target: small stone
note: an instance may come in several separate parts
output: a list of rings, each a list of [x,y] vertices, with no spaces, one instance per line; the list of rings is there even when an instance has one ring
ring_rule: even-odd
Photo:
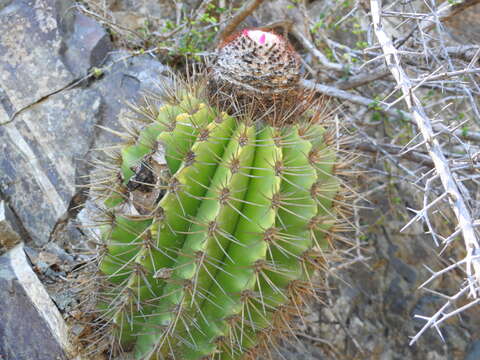
[[[55,243],[48,243],[45,247],[46,251],[53,256],[55,256],[56,262],[58,264],[73,264],[75,261],[73,256],[69,254]]]

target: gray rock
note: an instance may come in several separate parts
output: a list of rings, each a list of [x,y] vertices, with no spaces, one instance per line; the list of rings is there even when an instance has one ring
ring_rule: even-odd
[[[155,19],[170,20],[175,20],[175,7],[170,2],[162,0],[144,0],[140,1],[132,0],[117,0],[113,1],[108,1],[111,3],[109,7],[112,12],[115,19],[121,24],[130,29],[137,29],[143,27],[145,27],[147,22],[155,22]],[[183,1],[176,6],[182,7],[184,11],[191,10],[191,5],[192,1]]]
[[[77,77],[85,76],[91,68],[100,66],[105,61],[108,54],[113,47],[109,36],[103,27],[91,18],[79,13],[71,12],[72,19],[68,21],[62,21],[63,27],[65,32],[63,38],[64,43],[61,52],[63,61],[69,69]]]
[[[58,55],[62,46],[62,38],[60,37],[57,20],[61,15],[57,13],[54,0],[36,0],[28,2],[14,0],[0,12],[0,66],[0,86],[5,92],[13,110],[18,110],[37,101],[48,94],[63,88],[75,79],[74,75],[71,73]]]
[[[17,0],[2,4],[0,8],[0,112],[0,124],[7,121],[20,110],[13,122],[0,127],[2,157],[0,161],[0,189],[35,244],[41,246],[60,232],[53,232],[57,225],[69,229],[74,229],[67,223],[74,214],[68,208],[79,204],[71,199],[76,193],[75,186],[87,182],[81,177],[89,172],[86,160],[91,159],[88,154],[91,146],[99,146],[112,140],[106,133],[95,128],[95,124],[118,128],[118,118],[127,111],[127,102],[139,101],[142,90],[154,88],[154,82],[165,69],[159,62],[148,56],[130,58],[128,54],[120,52],[106,58],[112,47],[106,31],[94,20],[76,12],[71,1],[38,0],[27,2]],[[101,79],[96,79],[86,88],[68,88],[72,84],[78,85],[79,81],[93,66],[102,67],[104,74]],[[81,240],[80,233],[75,237]]]
[[[118,118],[128,112],[127,102],[135,102],[140,100],[142,90],[155,90],[156,84],[165,68],[157,61],[147,56],[137,57],[121,61],[126,55],[120,52],[110,60],[110,66],[103,78],[93,83],[90,89],[79,89],[65,90],[21,113],[14,122],[0,128],[0,136],[6,140],[2,146],[4,155],[0,161],[0,187],[19,216],[33,241],[39,245],[46,243],[60,218],[67,216],[69,204],[75,192],[75,185],[81,183],[80,176],[87,174],[86,155],[92,146],[99,147],[114,140],[110,133],[96,129],[94,125],[99,124],[113,128],[119,128]],[[7,121],[10,114],[0,108],[0,122]]]
[[[111,49],[111,44],[106,33],[99,24],[74,10],[73,1],[36,0],[29,2],[18,1],[1,2],[0,11],[0,109],[0,123],[6,122],[17,112],[22,110],[11,124],[0,127],[0,135],[4,140],[1,146],[3,156],[0,160],[0,190],[5,196],[35,244],[45,244],[59,218],[67,216],[67,211],[75,189],[76,179],[85,174],[86,168],[82,162],[91,145],[101,101],[99,94],[92,89],[67,89],[70,84],[74,83],[92,67],[100,64]]]
[[[96,226],[97,222],[94,220],[97,218],[100,211],[98,207],[92,199],[88,199],[85,203],[82,209],[78,214],[76,220],[82,226],[82,230],[86,237],[90,239],[100,240],[100,231]]]
[[[65,264],[71,264],[75,262],[74,257],[70,254],[66,253],[64,249],[60,247],[55,243],[48,243],[44,248],[44,250],[50,253],[55,255],[59,260]]]
[[[62,317],[41,283],[32,270],[25,255],[21,244],[0,257],[0,306],[1,310],[0,315],[0,358],[4,359],[27,360],[66,360],[72,358],[72,350],[67,337],[67,328]]]
[[[276,360],[326,360],[327,358],[322,355],[320,351],[313,346],[307,343],[303,344],[300,338],[296,341],[292,340],[290,344],[284,344],[276,351],[271,351],[273,356],[267,356],[260,358],[265,360],[272,358]]]
[[[147,92],[161,92],[159,85],[161,81],[166,81],[165,74],[167,68],[151,56],[145,55],[133,57],[126,52],[119,51],[112,54],[105,66],[106,70],[102,78],[92,84],[92,88],[96,89],[102,96],[103,100],[103,104],[101,116],[98,124],[110,129],[121,130],[119,119],[131,112],[127,103],[141,103],[143,94]],[[113,142],[119,141],[119,137],[113,135],[106,131],[99,131],[95,140],[94,147],[100,148]]]
[[[11,3],[14,0],[0,0],[0,11]]]
[[[98,23],[74,10],[73,1],[38,0],[27,2],[18,0],[8,2],[4,7],[0,4],[0,66],[0,86],[6,94],[10,107],[7,111],[17,111],[41,99],[46,96],[64,88],[86,74],[91,67],[101,64],[112,47],[108,34]]]
[[[38,245],[45,244],[49,238],[50,234],[58,219],[66,214],[71,199],[75,192],[75,182],[78,165],[84,158],[91,144],[96,116],[100,107],[99,94],[93,90],[71,89],[52,96],[28,110],[20,114],[14,122],[0,127],[0,137],[5,140],[2,145],[3,156],[0,160],[0,187],[34,242]],[[0,109],[0,122],[8,119],[8,115]]]
[[[399,233],[398,229],[406,222],[400,217],[407,213],[398,203],[393,211],[382,192],[370,200],[377,206],[370,211],[361,211],[361,220],[369,224],[368,237],[363,245],[363,252],[372,258],[368,263],[356,263],[336,274],[341,281],[334,277],[329,278],[329,285],[332,290],[329,298],[331,306],[317,305],[319,316],[319,329],[309,333],[328,342],[329,346],[316,342],[325,358],[330,359],[330,350],[334,349],[345,358],[354,359],[465,359],[468,353],[467,345],[479,330],[479,315],[476,309],[464,313],[461,318],[453,318],[439,327],[445,339],[445,344],[434,330],[428,330],[413,347],[408,345],[410,340],[424,325],[425,321],[414,317],[414,315],[432,315],[443,305],[445,300],[438,296],[418,289],[419,285],[429,277],[430,273],[423,264],[432,269],[438,269],[440,265],[431,240],[424,232],[421,224],[416,224],[408,229],[408,233]],[[443,289],[447,292],[457,288],[463,279],[463,274],[457,279],[450,277],[438,278],[431,287],[437,289]],[[406,186],[400,190],[405,204],[415,204],[414,192]],[[468,360],[476,359],[477,349],[472,343]]]

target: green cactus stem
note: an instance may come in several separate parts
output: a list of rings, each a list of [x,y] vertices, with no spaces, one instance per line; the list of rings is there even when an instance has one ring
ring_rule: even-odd
[[[103,204],[109,220],[103,223],[101,229],[103,244],[98,268],[105,283],[98,307],[121,349],[134,352],[136,359],[234,359],[253,358],[275,338],[289,333],[291,317],[299,312],[306,298],[315,292],[312,280],[319,265],[320,252],[328,247],[328,238],[336,219],[335,200],[341,183],[335,173],[338,156],[331,144],[331,136],[323,125],[317,100],[299,90],[299,58],[289,43],[280,35],[259,29],[243,30],[218,46],[216,60],[204,76],[206,80],[192,80],[176,87],[160,106],[152,105],[138,110],[142,120],[132,139],[122,145],[116,158],[116,179],[105,187]]]

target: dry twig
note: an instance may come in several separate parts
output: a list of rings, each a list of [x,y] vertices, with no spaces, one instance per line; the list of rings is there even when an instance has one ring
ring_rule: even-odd
[[[480,0],[461,0],[457,1],[447,1],[440,5],[436,11],[422,20],[419,26],[422,31],[426,31],[435,26],[437,20],[444,21],[449,19],[460,12],[470,7],[480,3]]]
[[[427,115],[425,109],[415,93],[415,87],[412,81],[407,75],[402,66],[398,52],[394,45],[391,37],[383,27],[381,13],[381,6],[379,0],[370,0],[372,21],[375,34],[384,53],[386,63],[402,93],[402,97],[408,108],[423,137],[425,145],[434,165],[436,174],[440,179],[445,192],[439,197],[446,197],[457,219],[459,228],[464,240],[467,254],[465,260],[469,296],[478,298],[478,287],[480,280],[480,262],[476,256],[480,251],[480,243],[474,227],[474,223],[465,195],[461,190],[454,174],[444,154],[439,141],[434,132],[431,119]],[[438,318],[442,315],[450,301],[436,314],[428,320],[424,328],[413,338],[411,343],[415,342],[424,330],[429,327],[437,328],[439,322]],[[428,208],[423,208],[421,212],[421,217],[426,219]],[[464,287],[454,298],[455,299],[466,291]],[[475,299],[474,304],[479,300]]]
[[[320,94],[321,94],[366,107],[378,106],[380,111],[394,118],[400,118],[416,124],[411,114],[401,110],[393,108],[382,103],[378,103],[374,100],[342,90],[336,87],[316,83],[311,80],[304,79],[302,82],[302,86],[308,89],[314,90]],[[466,131],[456,129],[451,131],[451,135],[459,137],[466,140],[480,142],[480,132]],[[445,126],[438,124],[433,125],[433,129],[437,135],[446,131]]]
[[[334,63],[329,60],[323,53],[316,48],[296,26],[293,26],[292,33],[313,56],[319,61],[321,65],[327,69],[342,72],[348,71],[345,65],[338,63]]]
[[[227,37],[235,31],[238,25],[258,7],[264,0],[251,0],[245,3],[238,11],[227,23],[219,32],[216,36],[215,43],[217,43],[221,41]]]

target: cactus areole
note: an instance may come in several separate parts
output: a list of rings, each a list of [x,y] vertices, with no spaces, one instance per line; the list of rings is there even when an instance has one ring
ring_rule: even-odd
[[[201,80],[191,80],[175,87],[163,104],[139,111],[141,124],[132,139],[121,145],[116,161],[116,182],[106,184],[103,203],[109,219],[101,227],[103,245],[98,268],[105,282],[98,306],[102,313],[101,318],[111,325],[110,333],[123,351],[131,351],[137,359],[245,359],[273,353],[276,339],[290,335],[295,316],[300,315],[303,304],[314,292],[313,280],[335,219],[334,200],[340,183],[334,172],[337,157],[316,108],[319,102],[299,90],[299,57],[285,38],[271,31],[252,29],[239,32],[218,45],[216,58]]]

